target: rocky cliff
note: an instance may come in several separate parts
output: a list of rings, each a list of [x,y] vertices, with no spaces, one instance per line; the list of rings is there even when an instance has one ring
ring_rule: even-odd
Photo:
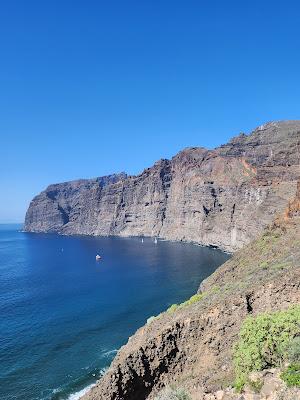
[[[197,295],[181,305],[172,307],[155,318],[149,319],[147,324],[138,330],[120,350],[106,374],[89,393],[83,396],[83,400],[151,400],[156,399],[229,400],[295,400],[300,398],[300,389],[289,388],[279,379],[276,370],[266,370],[260,373],[262,379],[259,394],[247,389],[239,395],[229,386],[234,382],[233,354],[234,345],[237,341],[241,325],[247,316],[256,316],[264,312],[280,311],[290,309],[291,305],[300,304],[300,180],[299,189],[278,218],[262,235],[239,251],[213,274],[203,282]],[[179,387],[188,395],[178,397],[168,394],[156,397],[164,387]]]
[[[242,134],[234,138],[227,144],[213,150],[201,148],[188,148],[180,152],[170,160],[161,160],[137,176],[115,175],[93,179],[76,181],[52,185],[33,199],[26,214],[24,230],[31,232],[56,232],[64,234],[113,235],[129,236],[134,235],[156,236],[167,239],[190,241],[206,245],[216,246],[229,251],[234,251],[248,243],[272,221],[276,215],[282,213],[287,203],[296,193],[300,167],[300,121],[282,121],[269,123],[256,129],[249,135]]]

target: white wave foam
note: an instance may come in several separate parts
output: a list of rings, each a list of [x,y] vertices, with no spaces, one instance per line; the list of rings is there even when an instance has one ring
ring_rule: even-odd
[[[103,356],[109,356],[110,355],[118,352],[118,349],[114,349],[107,351],[103,353]]]
[[[70,395],[68,398],[68,400],[78,400],[84,395],[93,387],[97,384],[94,383],[89,385],[88,386],[81,390],[75,393]]]
[[[67,400],[78,400],[84,395],[92,388],[97,384],[95,383],[93,383],[89,385],[81,390],[70,395]],[[104,375],[107,369],[108,368],[103,368],[100,370],[100,374],[99,378]]]

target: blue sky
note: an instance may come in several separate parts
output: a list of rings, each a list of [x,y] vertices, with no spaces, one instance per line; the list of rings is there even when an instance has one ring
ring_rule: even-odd
[[[283,119],[299,119],[300,115],[300,5],[295,1],[160,1],[100,1],[55,0],[47,1],[11,1],[1,2],[0,17],[0,187],[0,222],[22,221],[30,199],[49,184],[81,177],[93,177],[121,171],[136,174],[160,158],[169,158],[182,148],[189,146],[215,147],[241,131],[248,132],[265,121]]]

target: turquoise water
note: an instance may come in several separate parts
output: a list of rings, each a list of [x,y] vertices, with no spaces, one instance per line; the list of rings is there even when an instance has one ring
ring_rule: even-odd
[[[171,304],[183,301],[196,291],[201,281],[229,257],[220,251],[187,244],[160,241],[156,245],[151,238],[144,238],[144,243],[138,238],[116,238],[72,237],[49,234],[34,234],[18,232],[19,226],[11,225],[0,225],[0,396],[1,400],[62,399],[77,399],[79,391],[93,383],[110,363],[119,347],[152,315],[157,315]],[[94,256],[101,253],[102,261],[96,262]]]

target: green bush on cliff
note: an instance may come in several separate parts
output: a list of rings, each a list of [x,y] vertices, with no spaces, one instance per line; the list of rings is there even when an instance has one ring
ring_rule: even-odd
[[[255,393],[259,393],[261,390],[263,386],[263,381],[261,379],[257,379],[253,380],[254,379],[249,379],[248,378],[247,383],[250,387]]]
[[[281,311],[272,313],[265,313],[260,315],[255,318],[251,316],[245,319],[242,325],[239,336],[239,340],[234,350],[234,361],[236,376],[235,387],[240,390],[247,381],[248,374],[252,371],[259,371],[271,367],[280,366],[284,360],[288,360],[289,356],[289,348],[294,338],[300,334],[300,306],[295,306],[285,311]]]
[[[173,304],[167,309],[167,313],[171,313],[177,310],[179,306],[178,304]]]
[[[178,388],[168,387],[161,391],[157,397],[155,397],[155,400],[191,400],[191,398],[184,388]]]
[[[294,363],[296,364],[292,364],[289,366],[287,368],[281,375],[281,377],[289,387],[294,386],[300,387],[300,363]]]
[[[300,363],[295,363],[297,364],[292,364],[287,367],[285,371],[280,375],[281,379],[288,385],[286,386],[296,386],[300,387]]]
[[[199,301],[203,298],[204,294],[196,294],[192,296],[189,299],[184,302],[180,304],[172,304],[167,310],[168,313],[171,313],[186,306],[188,306],[193,304]]]
[[[192,305],[193,304],[199,301],[203,298],[204,294],[196,294],[192,296],[191,295],[190,299],[189,299],[183,303],[181,304],[184,306]]]
[[[288,361],[292,363],[299,363],[300,365],[300,337],[298,336],[294,338],[288,343],[286,350],[287,356]],[[300,325],[300,320],[299,323]]]

